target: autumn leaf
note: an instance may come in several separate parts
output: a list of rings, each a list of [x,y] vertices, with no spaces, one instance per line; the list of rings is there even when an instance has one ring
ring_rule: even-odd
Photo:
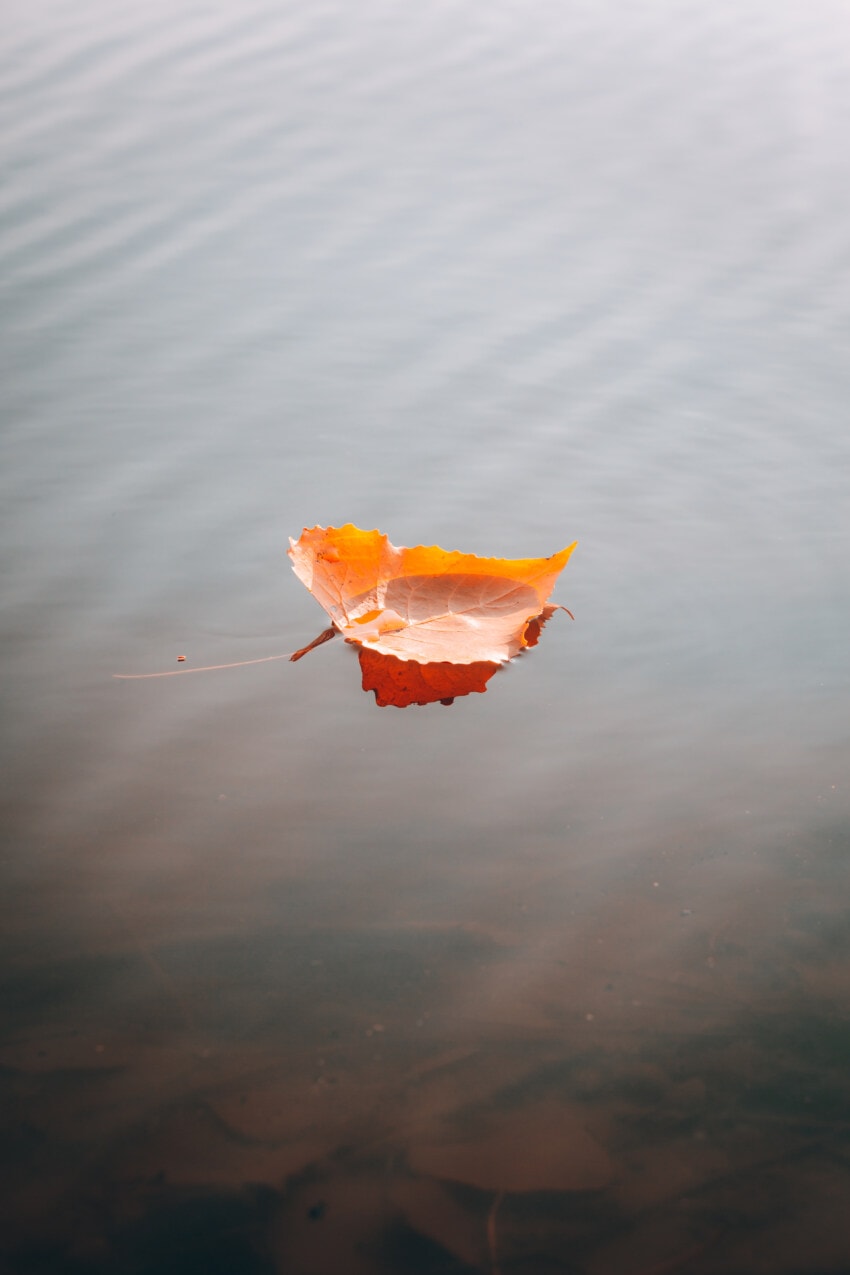
[[[378,705],[445,702],[474,691],[485,691],[488,678],[504,663],[537,642],[543,624],[559,607],[546,602],[575,545],[544,559],[499,559],[446,551],[436,546],[396,547],[379,531],[364,531],[349,524],[340,528],[305,528],[298,540],[290,540],[289,555],[296,574],[329,614],[333,628],[320,635],[322,641],[336,631],[359,650],[364,690],[374,690]],[[319,640],[292,656],[298,659]]]
[[[474,692],[485,692],[487,682],[500,667],[497,662],[480,661],[464,664],[456,664],[446,661],[424,663],[413,660],[405,660],[363,647],[359,651],[363,691],[374,690],[378,705],[405,707],[413,703],[422,705],[437,701],[449,704],[456,698]]]

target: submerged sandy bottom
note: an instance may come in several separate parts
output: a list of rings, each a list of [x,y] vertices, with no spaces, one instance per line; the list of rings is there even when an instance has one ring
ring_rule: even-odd
[[[787,1272],[841,1270],[850,1262],[850,1241],[842,1204],[850,1187],[847,991],[846,842],[826,828],[784,850],[725,845],[719,828],[634,853],[603,881],[591,857],[565,865],[558,838],[537,834],[508,857],[468,841],[462,859],[437,846],[419,883],[396,870],[394,906],[378,891],[352,899],[353,924],[340,924],[334,887],[300,864],[265,887],[266,918],[235,897],[244,925],[228,929],[225,896],[237,874],[224,872],[194,920],[195,934],[167,934],[179,909],[161,900],[115,905],[89,928],[84,954],[45,959],[34,948],[4,975],[5,1010],[14,1029],[0,1053],[3,1185],[2,1252],[11,1271],[286,1272],[290,1275],[401,1272]],[[423,906],[423,878],[452,870],[452,895]],[[747,890],[736,899],[729,850],[734,848]]]

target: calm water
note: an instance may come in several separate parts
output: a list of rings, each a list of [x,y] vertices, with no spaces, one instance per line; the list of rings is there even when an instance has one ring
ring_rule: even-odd
[[[518,3],[125,4],[36,0],[6,7],[0,39],[0,231],[5,805],[0,904],[0,1269],[4,1275],[555,1275],[850,1271],[850,912],[850,147],[850,19],[843,3]],[[283,553],[304,525],[346,523],[484,555],[541,556],[580,541],[555,596],[576,614],[553,618],[541,647],[452,708],[379,709],[361,690],[355,653],[334,642],[304,660],[156,682],[116,682],[110,675],[262,657],[306,644],[326,623]]]

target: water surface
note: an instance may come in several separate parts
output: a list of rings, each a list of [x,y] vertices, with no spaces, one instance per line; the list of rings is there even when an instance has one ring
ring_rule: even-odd
[[[109,5],[42,0],[7,14],[0,50],[3,523],[5,808],[0,905],[0,1260],[11,1273],[284,1272],[291,1275],[816,1272],[848,1270],[848,931],[850,574],[848,16],[841,4],[428,4]],[[379,709],[361,690],[355,653],[334,642],[304,660],[156,682],[115,682],[110,674],[220,663],[299,648],[324,626],[324,615],[287,568],[286,539],[308,525],[351,522],[415,543],[501,556],[543,556],[579,539],[556,595],[577,616],[553,618],[539,648],[452,708]]]

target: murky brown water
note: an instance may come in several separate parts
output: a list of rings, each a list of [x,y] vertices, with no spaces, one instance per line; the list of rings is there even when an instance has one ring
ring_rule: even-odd
[[[0,1271],[14,1275],[471,1275],[833,1274],[850,1270],[849,861],[850,846],[850,572],[848,18],[842,6],[498,5],[238,7],[44,3],[15,10],[0,42],[3,534],[4,824],[0,885]],[[110,674],[243,660],[305,645],[326,621],[285,560],[286,539],[306,525],[346,523],[485,555],[540,556],[580,541],[555,596],[576,614],[552,618],[542,645],[453,707],[380,709],[361,691],[355,653],[334,641],[302,660],[158,682],[115,682]]]

